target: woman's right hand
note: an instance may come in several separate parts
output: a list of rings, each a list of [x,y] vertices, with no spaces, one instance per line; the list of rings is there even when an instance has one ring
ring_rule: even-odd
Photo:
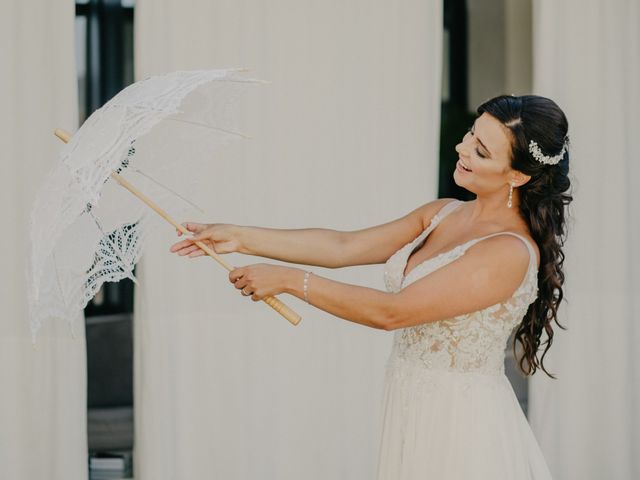
[[[196,257],[207,254],[195,244],[195,241],[200,241],[219,254],[237,252],[241,252],[241,244],[237,236],[238,228],[236,225],[228,224],[212,224],[190,223],[181,224],[194,236],[185,239],[174,244],[170,247],[170,251],[181,256]],[[177,230],[178,237],[182,235],[181,231]]]

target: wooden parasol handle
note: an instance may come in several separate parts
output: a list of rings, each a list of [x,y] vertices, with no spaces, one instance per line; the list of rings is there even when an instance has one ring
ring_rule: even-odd
[[[177,229],[186,235],[191,235],[189,231],[170,216],[155,203],[124,178],[113,171],[110,176],[120,185],[137,197]],[[292,324],[297,326],[302,317],[274,296],[269,296],[261,299],[290,322]],[[212,258],[229,271],[233,271],[234,267],[225,262],[216,252],[201,241],[195,241],[194,243]],[[65,143],[69,142],[71,138],[70,134],[65,131],[60,129],[55,129],[54,134]]]

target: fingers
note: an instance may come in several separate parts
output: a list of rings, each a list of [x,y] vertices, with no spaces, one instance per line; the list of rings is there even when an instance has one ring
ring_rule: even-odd
[[[182,224],[185,228],[191,232],[197,233],[204,229],[207,226],[204,224],[190,222],[186,222]]]
[[[177,243],[170,247],[170,251],[179,255],[180,256],[187,256],[192,258],[204,255],[207,253],[203,250],[190,239],[185,240]]]
[[[235,283],[239,278],[243,277],[245,272],[244,272],[243,268],[234,268],[229,274],[229,278],[230,282],[235,284]]]
[[[186,222],[181,224],[185,229],[192,233],[196,234],[201,232],[208,226],[205,224],[196,223],[190,222]],[[176,232],[178,236],[184,235],[182,231],[176,228]]]
[[[198,248],[196,245],[195,249],[193,244],[195,241],[207,239],[207,235],[203,233],[206,226],[205,224],[191,223],[183,223],[182,225],[185,229],[195,234],[189,238],[186,238],[182,241],[176,243],[170,247],[170,252],[177,253],[182,256],[187,255],[191,253]],[[176,228],[177,235],[182,237],[183,232]]]
[[[189,247],[194,246],[193,240],[189,238],[188,238],[184,240],[176,243],[170,247],[170,251],[173,252],[178,252],[185,248]]]
[[[193,244],[191,244],[191,245],[184,248],[176,253],[180,256],[186,256],[184,255],[192,256],[193,253],[198,252],[202,252],[202,251],[197,245]]]
[[[245,268],[236,268],[229,273],[229,279],[231,283],[233,283],[235,288],[239,290],[240,294],[247,297],[251,297],[254,302],[262,299],[263,295],[256,292],[251,285],[251,280]]]
[[[241,289],[245,287],[249,282],[249,278],[245,274],[244,270],[241,268],[236,268],[229,273],[229,279],[231,283],[233,283],[236,288]]]
[[[191,231],[191,230],[189,227],[190,224],[188,223],[183,223],[180,225],[186,229],[186,230]],[[183,233],[180,229],[176,228],[176,232],[178,236],[184,235],[183,234]]]

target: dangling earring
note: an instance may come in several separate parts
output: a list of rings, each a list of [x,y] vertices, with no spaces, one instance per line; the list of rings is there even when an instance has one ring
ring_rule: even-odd
[[[510,189],[509,193],[508,204],[507,203],[508,208],[512,208],[512,195],[513,191],[514,183],[511,183]]]

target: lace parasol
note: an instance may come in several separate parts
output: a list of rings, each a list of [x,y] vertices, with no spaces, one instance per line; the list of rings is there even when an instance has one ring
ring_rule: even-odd
[[[180,71],[144,79],[125,88],[88,118],[73,137],[59,130],[55,133],[67,143],[60,153],[59,161],[39,191],[31,215],[31,251],[29,260],[28,285],[31,330],[34,339],[42,323],[50,318],[64,318],[72,322],[105,282],[130,278],[135,281],[133,270],[142,253],[144,241],[154,225],[163,218],[184,233],[189,234],[160,204],[177,216],[188,202],[174,191],[185,191],[192,181],[199,164],[212,161],[215,150],[233,140],[247,137],[234,130],[234,101],[253,85],[266,82],[243,77],[240,69],[221,70]],[[263,300],[295,325],[301,318],[275,297],[267,297]],[[234,269],[204,244],[197,242],[199,246],[228,270]]]

